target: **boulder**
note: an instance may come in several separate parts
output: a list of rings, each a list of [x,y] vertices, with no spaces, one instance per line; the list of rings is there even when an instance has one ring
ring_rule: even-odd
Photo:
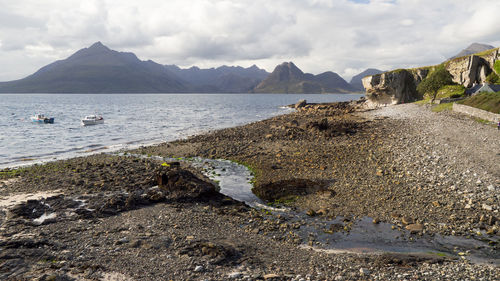
[[[202,176],[198,176],[188,170],[175,167],[170,169],[164,170],[157,175],[157,180],[159,188],[164,191],[168,199],[183,200],[204,199],[212,197],[219,194],[216,189],[215,185],[204,179],[202,179]]]
[[[301,108],[307,105],[307,101],[303,99],[304,100],[299,100],[295,105],[294,107],[297,109]]]

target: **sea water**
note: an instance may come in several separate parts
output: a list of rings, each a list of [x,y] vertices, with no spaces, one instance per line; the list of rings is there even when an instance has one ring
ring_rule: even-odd
[[[333,102],[359,99],[363,95],[349,94],[197,94],[0,94],[0,168],[12,167],[54,160],[128,148],[174,140],[216,129],[242,125],[292,111],[282,106],[295,103],[302,98],[310,102]],[[81,126],[81,120],[84,116],[96,113],[101,114],[105,120],[104,124],[92,126]],[[56,118],[54,124],[40,124],[31,122],[30,118],[34,113]]]

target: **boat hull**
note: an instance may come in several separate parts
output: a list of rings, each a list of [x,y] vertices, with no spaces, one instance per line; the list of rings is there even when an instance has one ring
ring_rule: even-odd
[[[54,122],[54,118],[49,118],[41,119],[31,118],[32,122],[36,123],[45,124],[53,124]]]
[[[84,118],[81,122],[83,126],[95,125],[99,124],[103,124],[104,122],[104,120],[86,120]]]

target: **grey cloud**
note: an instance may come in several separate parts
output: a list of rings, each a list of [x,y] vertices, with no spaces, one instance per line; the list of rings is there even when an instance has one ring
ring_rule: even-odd
[[[497,0],[477,0],[472,7],[467,0],[425,0],[403,1],[374,0],[370,1],[348,0],[283,0],[267,1],[263,0],[245,1],[227,0],[223,1],[209,0],[154,0],[142,1],[124,0],[120,1],[106,0],[67,1],[47,0],[42,3],[32,0],[1,1],[3,8],[0,12],[0,65],[13,64],[13,60],[6,57],[16,54],[16,66],[9,72],[0,72],[0,81],[17,78],[34,72],[33,66],[44,62],[49,63],[55,58],[63,59],[73,52],[96,41],[100,41],[112,48],[122,51],[133,51],[142,59],[151,59],[164,64],[176,63],[181,65],[198,64],[209,66],[231,63],[257,64],[270,70],[283,60],[293,60],[305,71],[315,73],[330,70],[348,75],[358,70],[373,67],[388,69],[438,63],[451,52],[459,50],[476,41],[499,45],[500,19],[491,16],[492,11],[498,11],[500,5]],[[29,50],[29,55],[21,56]]]

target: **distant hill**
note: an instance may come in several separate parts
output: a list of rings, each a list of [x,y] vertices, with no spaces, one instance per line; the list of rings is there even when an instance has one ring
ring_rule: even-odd
[[[0,83],[0,92],[19,93],[150,93],[173,92],[186,92],[189,87],[186,83],[167,70],[164,66],[151,61],[140,61],[133,53],[119,52],[111,50],[98,41],[91,46],[80,50],[66,59],[57,61],[42,68],[35,73],[23,79]]]
[[[284,62],[276,67],[272,73],[263,81],[255,87],[253,91],[257,93],[343,93],[357,91],[353,87],[337,74],[333,72],[327,72],[317,75],[302,72],[293,62]]]
[[[476,43],[471,44],[471,45],[464,49],[456,55],[450,58],[451,59],[470,55],[488,50],[496,48],[493,46],[484,44]]]
[[[385,72],[377,69],[370,68],[352,77],[351,82],[350,80],[350,85],[357,90],[362,91],[364,91],[364,88],[362,84],[362,78],[366,77],[367,76],[379,74]]]
[[[165,65],[166,69],[189,84],[190,86],[190,90],[196,92],[211,92],[234,93],[247,93],[268,76],[268,72],[254,65],[248,68],[244,68],[239,66],[222,66],[217,68],[201,69],[197,67],[193,67],[186,69],[182,69],[175,65]]]

